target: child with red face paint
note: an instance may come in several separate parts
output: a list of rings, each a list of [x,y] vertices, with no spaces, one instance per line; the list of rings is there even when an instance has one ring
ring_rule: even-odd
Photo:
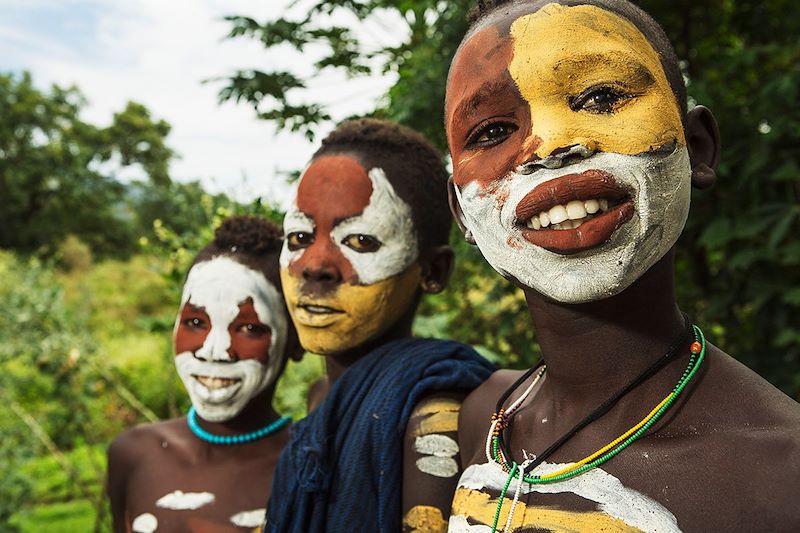
[[[490,265],[524,291],[543,354],[543,363],[525,372],[499,371],[464,401],[458,437],[465,466],[455,495],[449,526],[451,532],[522,531],[766,531],[800,531],[800,406],[705,339],[676,305],[673,275],[674,246],[688,215],[691,185],[705,189],[714,181],[720,137],[710,111],[702,106],[686,109],[686,92],[675,53],[657,22],[626,0],[501,1],[480,1],[474,20],[450,67],[444,117],[453,164],[450,204],[468,241],[478,246]]]
[[[304,349],[325,356],[327,375],[313,387],[309,403],[314,410],[293,428],[291,440],[276,469],[272,494],[282,494],[269,502],[265,532],[376,531],[444,532],[451,499],[460,468],[456,433],[461,398],[491,374],[491,366],[467,346],[448,341],[412,338],[411,327],[421,294],[442,291],[452,269],[453,253],[447,245],[451,219],[446,207],[446,172],[438,154],[421,135],[398,125],[372,119],[345,122],[326,138],[299,181],[294,204],[288,211],[284,223],[285,244],[281,255],[281,277],[289,310]]]
[[[230,532],[253,530],[263,522],[269,485],[279,453],[288,441],[288,418],[278,416],[271,406],[276,380],[282,371],[288,354],[300,353],[296,336],[287,314],[280,290],[278,258],[283,235],[273,223],[256,217],[232,217],[217,228],[215,240],[198,254],[187,276],[174,333],[176,367],[193,403],[187,417],[138,426],[123,433],[111,444],[108,454],[108,489],[115,531],[142,533],[166,531]]]

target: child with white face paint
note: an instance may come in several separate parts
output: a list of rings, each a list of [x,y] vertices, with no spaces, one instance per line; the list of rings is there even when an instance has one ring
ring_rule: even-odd
[[[497,531],[795,531],[800,523],[796,494],[800,493],[800,406],[709,342],[677,307],[673,274],[674,247],[688,216],[691,186],[705,189],[713,183],[719,155],[719,133],[710,111],[700,105],[689,111],[677,57],[661,27],[628,0],[484,0],[475,7],[473,21],[452,62],[447,85],[445,121],[452,160],[451,207],[468,242],[477,245],[487,262],[524,292],[544,360],[526,372],[501,370],[463,401],[459,441],[464,467],[454,498],[448,531],[462,533]]]
[[[288,418],[278,416],[271,406],[275,383],[289,355],[300,352],[281,294],[277,265],[282,233],[271,222],[255,217],[234,217],[223,222],[213,242],[198,254],[187,276],[174,329],[175,365],[193,403],[187,417],[135,427],[119,436],[110,446],[108,489],[116,531],[146,532],[188,530],[205,531],[250,531],[263,521],[271,480],[278,455],[288,440]]]
[[[459,472],[457,434],[458,411],[464,392],[477,386],[490,372],[490,365],[469,348],[458,343],[412,338],[411,326],[420,296],[443,290],[452,269],[453,254],[447,244],[451,219],[446,207],[446,172],[439,155],[418,133],[384,121],[367,119],[343,123],[325,140],[300,179],[294,200],[284,220],[285,243],[281,255],[281,276],[288,308],[304,349],[325,356],[327,375],[312,387],[308,405],[315,411],[295,426],[293,437],[277,468],[273,490],[285,496],[269,503],[267,532],[414,531],[433,533],[444,531],[453,489]]]

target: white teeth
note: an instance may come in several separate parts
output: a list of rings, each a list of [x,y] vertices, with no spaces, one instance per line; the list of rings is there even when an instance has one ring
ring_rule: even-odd
[[[527,227],[532,229],[536,229],[537,230],[541,228],[541,223],[538,217],[532,217],[527,223]]]
[[[587,212],[582,201],[575,200],[569,202],[566,206],[566,211],[568,216],[570,220],[577,220],[586,217]]]
[[[207,376],[195,376],[197,380],[207,388],[210,389],[219,389],[227,387],[232,385],[239,381],[238,379],[226,378],[213,377]]]
[[[550,220],[549,216],[547,212],[543,212],[539,214],[539,218],[541,226],[542,227],[548,227],[550,224]]]
[[[528,228],[537,230],[543,228],[548,228],[558,230],[569,229],[573,229],[578,227],[598,213],[608,211],[609,207],[609,203],[607,199],[591,199],[583,201],[579,200],[574,200],[564,204],[555,206],[534,216],[525,223]]]
[[[556,205],[549,210],[548,213],[551,223],[558,224],[569,219],[566,208],[562,205]]]

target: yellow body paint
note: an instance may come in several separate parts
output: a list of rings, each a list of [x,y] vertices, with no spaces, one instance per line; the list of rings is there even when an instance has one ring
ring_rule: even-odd
[[[403,519],[404,533],[445,533],[447,530],[447,523],[444,519],[441,510],[435,507],[423,505],[419,505],[410,509]]]
[[[513,58],[509,66],[509,71],[521,94],[530,106],[531,128],[530,136],[542,139],[534,153],[543,158],[551,154],[554,149],[581,144],[592,150],[630,155],[640,154],[673,143],[686,145],[679,108],[656,51],[646,38],[632,23],[617,15],[598,7],[589,5],[567,6],[549,4],[535,12],[521,17],[512,24],[510,32],[513,40]],[[587,111],[576,112],[569,107],[570,99],[595,86],[612,87],[637,98],[625,99],[613,113],[598,114]]]
[[[461,402],[452,398],[437,398],[424,402],[414,409],[414,415],[425,415],[443,412],[458,412],[461,407]]]
[[[521,502],[517,502],[510,530],[531,529],[549,531],[553,533],[572,533],[577,531],[612,533],[636,533],[642,531],[600,511],[574,512],[542,506],[534,506],[528,507]],[[452,514],[467,517],[479,523],[489,526],[493,523],[497,507],[497,499],[473,489],[458,488],[453,501]],[[506,501],[502,507],[498,523],[505,524],[511,508],[511,500],[505,497]]]
[[[411,304],[417,292],[421,277],[419,264],[414,263],[401,273],[370,285],[340,284],[335,293],[321,297],[304,295],[301,291],[301,282],[289,273],[288,267],[281,269],[281,279],[288,309],[298,333],[303,348],[309,352],[326,355],[340,353],[378,336],[395,323]],[[298,305],[304,303],[329,307],[343,312],[322,315],[310,313]]]
[[[413,436],[419,436],[440,433],[457,432],[458,428],[458,417],[461,406],[461,402],[450,398],[438,398],[423,403],[416,408],[411,416],[414,425]]]

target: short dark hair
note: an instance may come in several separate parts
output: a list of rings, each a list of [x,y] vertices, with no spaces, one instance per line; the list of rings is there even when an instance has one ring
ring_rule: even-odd
[[[478,0],[468,13],[468,18],[471,30],[481,20],[502,6],[520,5],[530,3],[544,5],[548,3],[557,3],[565,6],[594,5],[623,17],[634,25],[648,40],[659,54],[663,69],[681,111],[682,118],[685,122],[687,110],[687,92],[677,55],[669,39],[660,24],[642,9],[627,0]]]
[[[353,153],[367,171],[378,166],[383,169],[397,194],[410,206],[421,252],[429,247],[447,243],[452,219],[447,203],[447,181],[449,176],[440,155],[429,141],[421,134],[405,126],[385,120],[368,118],[344,121],[326,137],[312,159],[331,154]]]
[[[215,239],[199,252],[193,261],[192,266],[219,256],[228,257],[262,274],[280,291],[279,258],[282,245],[282,231],[276,224],[264,218],[250,215],[228,217],[215,231]]]

